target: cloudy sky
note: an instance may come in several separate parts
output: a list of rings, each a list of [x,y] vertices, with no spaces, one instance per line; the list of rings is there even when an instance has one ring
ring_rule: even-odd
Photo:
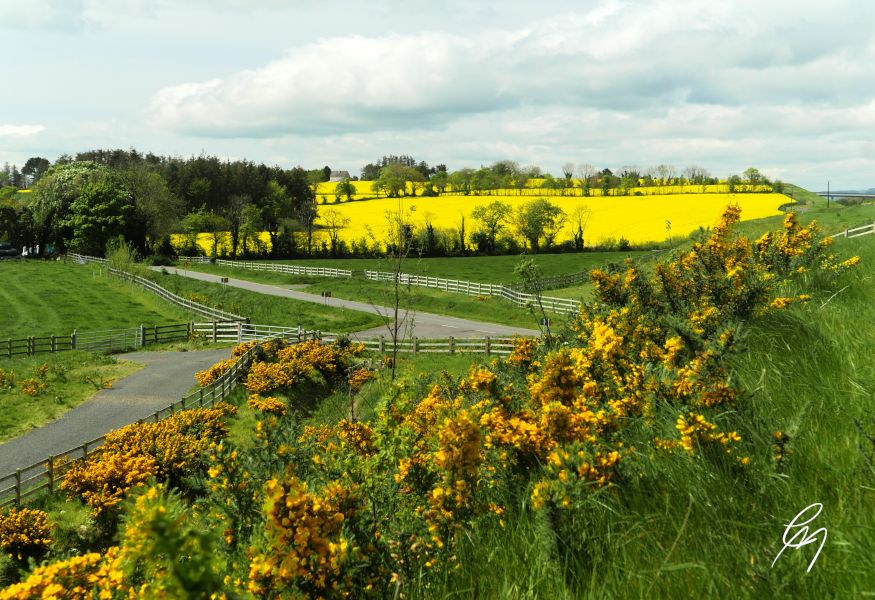
[[[0,0],[0,57],[4,63],[0,107],[0,160],[21,165],[29,156],[56,156],[94,148],[128,148],[174,155],[208,154],[310,168],[326,165],[358,174],[362,165],[384,154],[407,154],[454,169],[508,159],[539,165],[557,175],[566,161],[605,167],[699,164],[721,177],[756,165],[766,174],[814,189],[875,187],[875,3],[868,0],[715,0],[615,1],[327,0]]]

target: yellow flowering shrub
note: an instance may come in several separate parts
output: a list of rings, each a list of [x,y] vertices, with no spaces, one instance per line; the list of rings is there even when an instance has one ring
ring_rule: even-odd
[[[100,452],[87,460],[70,464],[60,488],[72,496],[78,497],[91,508],[94,515],[99,516],[118,506],[130,488],[141,486],[152,477],[177,482],[191,470],[202,465],[204,452],[211,442],[225,437],[228,429],[222,419],[236,410],[233,406],[221,403],[212,408],[181,411],[172,417],[156,423],[143,423],[133,424],[107,434]]]
[[[339,482],[331,482],[319,491],[310,491],[306,483],[292,477],[282,480],[272,479],[267,482],[265,490],[266,540],[264,551],[252,556],[249,569],[249,591],[261,597],[277,597],[293,590],[309,597],[341,596],[351,593],[353,581],[344,567],[359,552],[344,532],[344,522],[363,508],[355,486],[345,486]]]
[[[117,595],[124,595],[130,589],[122,583],[124,578],[121,570],[117,547],[111,547],[103,554],[94,552],[56,562],[37,568],[25,580],[0,590],[0,600],[21,600],[39,598],[55,598],[69,600],[90,600],[94,598],[113,598]]]
[[[0,549],[11,557],[21,562],[29,557],[39,558],[45,553],[52,542],[52,531],[53,527],[48,520],[48,515],[44,511],[26,508],[13,508],[7,513],[0,515]]]
[[[218,379],[235,365],[237,361],[237,357],[232,357],[227,360],[217,363],[206,370],[195,373],[195,378],[201,387],[205,387],[212,383]]]
[[[377,375],[376,372],[366,368],[361,368],[356,370],[349,376],[348,381],[351,388],[356,391],[360,390],[367,382],[376,379]]]

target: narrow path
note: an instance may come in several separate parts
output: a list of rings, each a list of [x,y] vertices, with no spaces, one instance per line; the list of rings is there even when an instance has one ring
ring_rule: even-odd
[[[137,352],[118,355],[119,358],[144,364],[145,368],[134,374],[117,381],[111,389],[101,390],[89,400],[70,410],[57,420],[0,445],[0,477],[47,459],[49,455],[59,454],[97,438],[110,431],[147,417],[177,401],[196,384],[193,374],[229,357],[230,349],[198,351]]]
[[[521,327],[475,321],[431,313],[412,311],[410,314],[412,318],[412,332],[407,334],[423,338],[506,336],[520,335],[531,336],[540,336],[539,331]],[[227,285],[263,294],[284,297],[331,306],[344,307],[385,317],[393,312],[390,307],[372,305],[368,303],[337,298],[323,298],[319,295],[293,290],[280,286],[258,283],[229,277]],[[221,283],[221,276],[187,270],[166,269],[170,272],[193,279],[216,283]],[[357,332],[354,337],[373,337],[381,335],[388,335],[388,329],[383,325],[363,331]],[[154,270],[160,271],[163,267],[153,267]]]

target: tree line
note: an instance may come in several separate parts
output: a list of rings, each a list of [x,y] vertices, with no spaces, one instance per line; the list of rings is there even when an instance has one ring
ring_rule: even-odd
[[[42,157],[30,158],[21,169],[7,163],[0,172],[0,237],[33,254],[72,251],[101,255],[110,241],[120,237],[133,244],[142,255],[168,255],[177,252],[171,245],[171,234],[186,234],[187,252],[198,252],[197,235],[210,234],[213,254],[278,257],[371,255],[384,251],[390,240],[343,241],[339,232],[350,223],[341,213],[317,201],[317,186],[330,178],[331,167],[310,169],[270,166],[245,160],[230,161],[204,155],[181,158],[117,149],[96,150],[58,157],[54,164]],[[585,192],[596,187],[617,194],[641,185],[711,184],[718,182],[704,168],[690,167],[679,173],[666,164],[646,170],[624,166],[616,175],[609,169],[598,170],[588,165],[564,164],[562,177],[554,177],[535,166],[522,166],[507,159],[479,169],[465,168],[450,172],[444,164],[431,166],[408,155],[386,155],[362,168],[362,175],[372,180],[375,193],[392,197],[407,195],[436,196],[447,192],[482,195],[499,190],[523,189],[531,179],[540,179],[545,188],[561,190],[580,186]],[[425,255],[456,255],[472,251],[489,253],[564,249],[582,251],[586,214],[569,215],[542,197],[513,208],[500,200],[475,208],[468,224],[462,215],[457,229],[441,231],[428,222],[417,228],[405,222],[399,230]],[[729,187],[753,189],[773,184],[753,167],[728,179]],[[335,196],[351,199],[355,189],[350,179],[337,183]],[[558,232],[570,221],[574,239],[562,245],[557,243]],[[259,233],[267,232],[269,246],[261,241]]]

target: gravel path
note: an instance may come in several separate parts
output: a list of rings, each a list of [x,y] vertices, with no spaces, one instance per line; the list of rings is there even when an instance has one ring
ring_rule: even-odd
[[[204,369],[229,356],[230,348],[214,350],[198,351],[137,352],[117,355],[122,359],[144,364],[145,368],[134,374],[117,381],[111,389],[102,390],[89,400],[70,410],[57,420],[0,445],[0,477],[46,459],[51,454],[58,454],[92,440],[108,432],[146,417],[178,400],[195,385],[194,373]]]
[[[412,335],[422,338],[471,337],[523,335],[530,336],[540,336],[540,331],[520,327],[475,321],[431,313],[415,311],[412,315]],[[338,298],[323,298],[319,295],[293,290],[280,286],[258,283],[229,277],[226,284],[258,293],[284,297],[331,306],[342,307],[382,316],[391,315],[392,308],[383,306],[374,306],[368,303]],[[187,270],[167,269],[169,272],[197,280],[220,283],[221,276]],[[388,330],[384,325],[363,331],[357,332],[354,337],[375,337],[381,335],[388,335]],[[159,272],[163,267],[154,267]]]

